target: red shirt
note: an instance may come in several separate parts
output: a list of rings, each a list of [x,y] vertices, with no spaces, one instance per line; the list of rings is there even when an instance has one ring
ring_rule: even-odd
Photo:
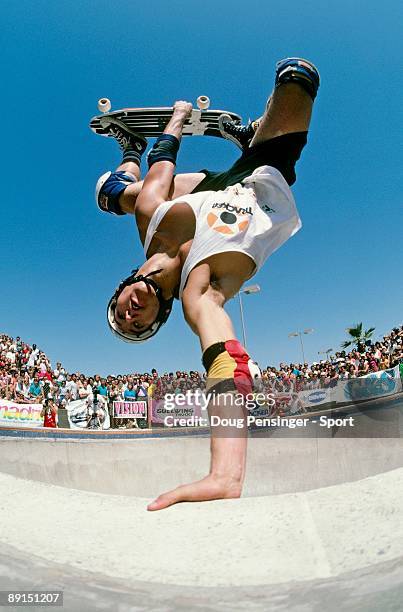
[[[49,408],[51,409],[46,409],[44,417],[44,427],[56,428],[57,427],[56,422],[56,411],[57,410]]]
[[[52,375],[50,372],[46,371],[47,372],[43,372],[39,371],[37,375],[40,379],[44,379],[45,378],[52,382]]]

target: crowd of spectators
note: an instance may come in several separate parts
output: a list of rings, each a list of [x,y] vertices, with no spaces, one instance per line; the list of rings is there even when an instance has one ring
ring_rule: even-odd
[[[30,345],[21,340],[18,335],[15,339],[4,334],[0,336],[0,398],[21,403],[40,403],[50,398],[58,408],[65,407],[68,401],[88,398],[96,388],[99,395],[103,396],[109,404],[116,400],[126,401],[141,400],[150,396],[157,398],[164,393],[182,393],[203,388],[205,383],[205,374],[195,371],[182,371],[159,373],[154,369],[150,372],[113,375],[103,377],[98,374],[88,375],[78,372],[68,372],[59,361],[53,368],[48,356],[34,344]],[[282,392],[308,390],[335,386],[338,380],[355,378],[392,367],[403,361],[403,326],[397,327],[378,341],[359,342],[353,350],[337,352],[326,359],[311,364],[305,363],[293,364],[280,363],[278,367],[268,366],[262,369],[262,381],[266,389],[272,392]]]
[[[372,373],[391,368],[403,362],[403,326],[395,328],[381,340],[374,342],[370,341],[358,342],[356,347],[350,351],[342,350],[324,360],[310,364],[306,363],[292,364],[280,363],[279,367],[267,367],[262,374],[263,379],[267,381],[272,391],[278,392],[311,390],[336,386],[338,380],[358,378]]]

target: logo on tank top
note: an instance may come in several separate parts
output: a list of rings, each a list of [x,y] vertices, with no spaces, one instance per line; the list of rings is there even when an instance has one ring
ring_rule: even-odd
[[[243,232],[247,229],[251,218],[253,215],[252,207],[239,207],[226,203],[216,203],[212,205],[211,210],[207,216],[207,223],[213,230],[222,234],[230,235],[234,235],[238,233]]]

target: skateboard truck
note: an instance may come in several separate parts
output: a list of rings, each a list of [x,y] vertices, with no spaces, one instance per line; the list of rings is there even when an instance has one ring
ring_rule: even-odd
[[[198,109],[193,109],[188,121],[189,121],[189,125],[184,124],[183,130],[183,134],[199,135],[203,135],[205,131],[205,122],[201,122],[201,111],[209,109],[210,103],[210,99],[206,96],[202,96],[204,95],[198,97],[196,102]]]

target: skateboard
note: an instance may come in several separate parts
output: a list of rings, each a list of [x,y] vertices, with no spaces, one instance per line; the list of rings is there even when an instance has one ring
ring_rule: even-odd
[[[103,114],[93,117],[90,123],[90,128],[97,134],[108,137],[108,131],[102,124],[109,116],[120,120],[133,131],[146,137],[157,137],[162,134],[173,113],[173,107],[127,108],[110,112],[111,102],[106,98],[101,98],[98,103],[98,108]],[[193,109],[191,115],[185,122],[182,135],[187,136],[210,136],[223,138],[219,128],[219,117],[224,114],[229,116],[237,124],[241,124],[241,117],[234,113],[221,110],[209,110],[210,101],[207,96],[200,96],[197,100],[197,108]]]

